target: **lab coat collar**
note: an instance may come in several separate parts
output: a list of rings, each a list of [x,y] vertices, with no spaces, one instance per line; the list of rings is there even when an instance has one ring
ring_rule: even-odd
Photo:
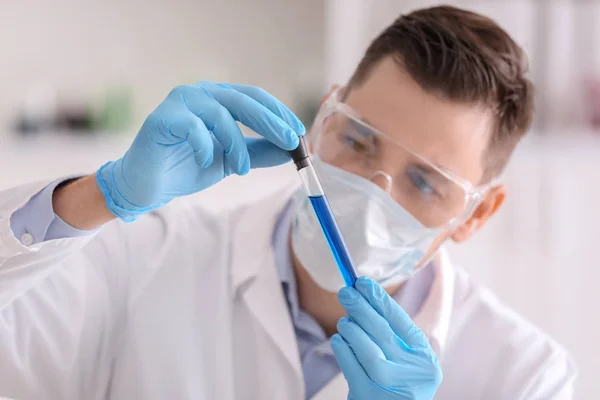
[[[413,319],[415,323],[428,338],[433,349],[440,358],[443,357],[443,353],[447,341],[452,313],[454,297],[455,274],[448,255],[444,249],[441,249],[434,261],[435,277],[429,295],[418,313]]]

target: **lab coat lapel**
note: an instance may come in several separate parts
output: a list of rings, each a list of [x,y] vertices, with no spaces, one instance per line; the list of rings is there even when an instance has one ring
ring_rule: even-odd
[[[273,341],[290,365],[298,382],[302,383],[302,372],[295,334],[291,318],[278,275],[272,245],[272,236],[276,222],[290,199],[293,192],[299,186],[293,185],[279,192],[274,196],[265,198],[258,203],[246,207],[237,218],[237,225],[234,229],[232,248],[232,293],[245,303],[255,319]]]

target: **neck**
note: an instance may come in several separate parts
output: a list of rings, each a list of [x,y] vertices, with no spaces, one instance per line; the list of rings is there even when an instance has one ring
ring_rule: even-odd
[[[300,308],[314,318],[329,337],[336,333],[336,329],[337,321],[346,314],[345,311],[338,301],[336,293],[329,292],[319,287],[301,265],[294,255],[294,270],[296,278],[299,304]]]
[[[311,277],[303,267],[292,249],[291,251],[293,264],[297,285],[299,304],[301,309],[315,319],[329,337],[337,332],[336,326],[339,319],[347,314],[337,299],[337,293],[328,292],[317,285]],[[387,292],[391,294],[398,290],[401,284],[386,289]]]

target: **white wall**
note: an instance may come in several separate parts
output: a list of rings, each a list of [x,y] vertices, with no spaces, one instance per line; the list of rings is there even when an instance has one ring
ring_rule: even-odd
[[[0,94],[0,139],[21,103],[28,88],[35,86],[50,86],[61,92],[63,96],[74,101],[88,95],[101,96],[106,86],[123,82],[131,85],[135,95],[135,116],[138,123],[159,103],[174,85],[202,80],[236,81],[261,85],[294,108],[298,97],[297,93],[307,82],[319,84],[323,65],[323,3],[319,0],[305,0],[296,2],[272,0],[235,0],[221,1],[199,0],[51,0],[3,1],[0,16],[0,68],[2,79]]]

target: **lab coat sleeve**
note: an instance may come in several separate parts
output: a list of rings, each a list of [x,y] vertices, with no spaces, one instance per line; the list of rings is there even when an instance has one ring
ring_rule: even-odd
[[[25,247],[12,232],[10,223],[11,215],[50,183],[40,182],[20,186],[0,191],[0,395],[21,399],[36,398],[75,398],[73,394],[81,387],[90,388],[82,378],[96,370],[98,382],[106,382],[110,363],[111,333],[118,317],[117,304],[124,297],[119,293],[125,290],[114,284],[112,271],[101,268],[101,261],[107,257],[100,241],[91,251],[92,257],[79,251],[96,236],[68,238],[39,242]],[[110,289],[114,289],[114,297],[106,296]]]
[[[113,360],[126,326],[131,301],[153,277],[160,265],[166,265],[159,260],[173,243],[193,235],[178,235],[177,221],[189,220],[183,210],[175,210],[175,214],[162,210],[143,217],[134,223],[126,224],[116,220],[99,229],[94,235],[51,240],[25,246],[15,238],[10,226],[10,216],[33,196],[46,186],[48,181],[16,187],[0,192],[0,395],[23,399],[45,398],[52,399],[99,398],[105,394],[111,378]]]
[[[116,275],[114,281],[121,283],[126,280],[130,283],[126,290],[131,294],[140,292],[157,269],[152,268],[163,255],[165,248],[174,240],[182,243],[180,237],[176,239],[177,221],[188,221],[192,212],[190,207],[166,207],[143,217],[134,223],[126,224],[116,220],[95,231],[91,231],[86,235],[77,235],[43,241],[27,246],[17,239],[11,228],[11,215],[47,186],[50,182],[40,182],[20,186],[0,191],[0,312],[17,296],[35,285],[37,281],[46,277],[56,268],[60,268],[62,261],[85,248],[85,261],[102,267],[103,273]],[[205,230],[213,229],[210,222],[212,218],[205,218],[208,214],[203,214],[194,229],[197,234],[203,225]]]

